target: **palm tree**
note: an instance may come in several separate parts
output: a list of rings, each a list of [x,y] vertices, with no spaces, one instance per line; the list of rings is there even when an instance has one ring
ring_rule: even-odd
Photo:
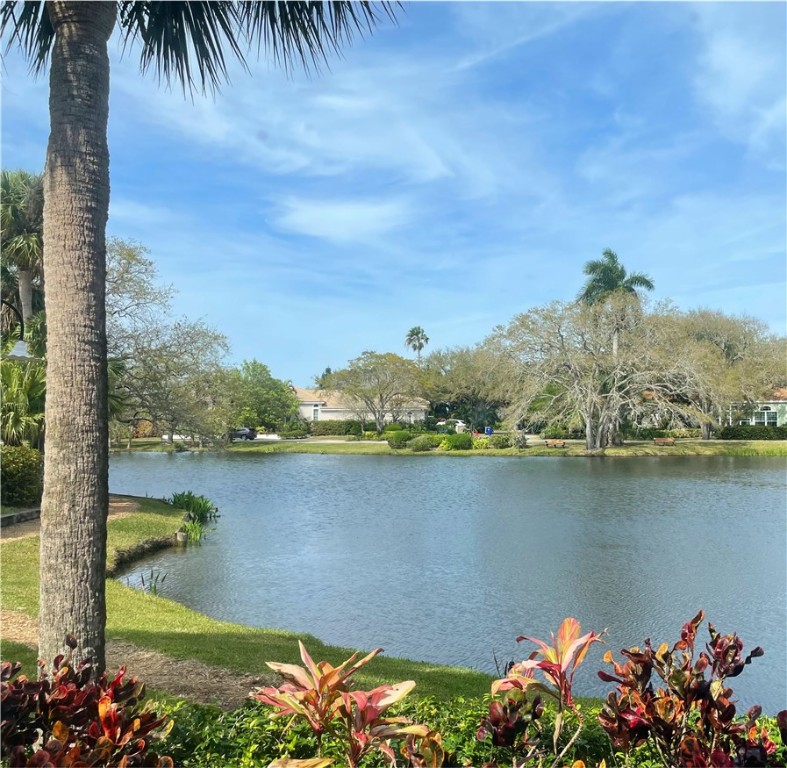
[[[615,292],[624,292],[638,296],[637,289],[654,290],[654,285],[651,279],[643,273],[633,273],[627,276],[627,271],[619,261],[617,254],[610,249],[604,249],[601,259],[588,261],[584,267],[584,272],[589,278],[579,296],[579,301],[591,305],[602,301]]]
[[[109,204],[109,162],[107,129],[110,77],[107,44],[117,23],[125,46],[139,42],[141,71],[154,67],[160,79],[179,82],[186,92],[215,90],[227,77],[226,52],[245,64],[243,48],[263,45],[286,69],[299,60],[307,70],[357,35],[372,30],[380,16],[369,3],[311,2],[43,2],[39,0],[21,3],[4,0],[0,12],[0,35],[20,46],[37,74],[49,67],[51,127],[44,174],[44,228],[48,346],[44,491],[41,513],[39,656],[50,660],[61,651],[67,632],[77,636],[76,658],[92,656],[99,671],[105,666],[105,575],[108,484],[107,352],[105,324],[105,234]],[[392,16],[389,4],[381,5]]]
[[[423,328],[419,326],[413,326],[407,333],[405,340],[405,346],[414,350],[417,355],[419,365],[421,361],[421,352],[425,346],[429,343],[429,339]]]
[[[43,175],[30,173],[22,170],[9,171],[4,169],[0,175],[0,224],[3,233],[2,246],[2,258],[5,265],[9,265],[14,268],[22,317],[26,327],[34,312],[33,304],[34,281],[42,279],[43,253]]]
[[[583,271],[589,277],[577,300],[590,306],[604,302],[610,297],[617,294],[626,294],[639,299],[638,288],[651,291],[655,288],[652,279],[643,273],[636,272],[629,275],[615,252],[608,248],[603,251],[601,259],[587,261]],[[617,364],[619,354],[620,332],[625,317],[619,314],[615,320],[612,333],[612,355]],[[603,439],[614,444],[621,442],[619,419],[609,426],[609,435]],[[620,310],[624,315],[626,310]]]

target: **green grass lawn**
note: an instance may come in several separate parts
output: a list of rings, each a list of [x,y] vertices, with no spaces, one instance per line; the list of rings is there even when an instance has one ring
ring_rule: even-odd
[[[242,673],[260,674],[267,671],[264,661],[299,662],[297,639],[303,639],[314,659],[326,659],[335,665],[351,654],[352,650],[326,645],[310,635],[299,635],[281,630],[253,628],[212,619],[171,600],[135,590],[116,580],[107,580],[107,639],[118,639],[180,658],[195,659]],[[476,671],[386,657],[382,655],[356,676],[360,685],[373,687],[384,682],[391,683],[411,678],[417,682],[419,694],[442,697],[483,695],[489,691],[491,677]],[[38,612],[39,538],[35,536],[2,544],[2,569],[0,581],[3,609],[20,611],[34,617]],[[144,539],[173,534],[180,524],[183,512],[156,500],[139,498],[141,510],[127,517],[109,521],[108,544],[108,560],[111,564],[118,549],[125,549]],[[9,658],[4,641],[3,656]]]

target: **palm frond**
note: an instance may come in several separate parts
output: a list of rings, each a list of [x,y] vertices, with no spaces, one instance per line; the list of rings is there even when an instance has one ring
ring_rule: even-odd
[[[632,273],[626,280],[626,284],[634,288],[640,288],[651,291],[654,290],[654,283],[648,276],[643,273]]]
[[[36,76],[42,73],[46,68],[54,39],[54,31],[44,1],[28,0],[24,2],[16,2],[12,0],[4,0],[0,9],[0,39],[7,36],[6,53],[15,43],[19,45],[30,64],[30,69]]]
[[[376,4],[369,2],[353,2],[318,0],[291,2],[283,0],[270,0],[262,2],[238,2],[238,19],[245,36],[249,43],[256,40],[258,53],[262,46],[271,53],[276,63],[290,71],[294,62],[298,60],[307,72],[312,68],[319,69],[320,63],[326,61],[328,53],[340,53],[340,46],[351,43],[356,35],[362,36],[373,29],[385,17],[395,22],[394,7],[401,7],[400,3],[381,2]]]
[[[245,67],[245,62],[238,38],[239,32],[237,4],[229,2],[136,2],[124,0],[120,4],[119,22],[122,36],[124,52],[131,43],[139,42],[141,46],[140,66],[144,73],[153,65],[159,80],[169,84],[174,80],[178,81],[184,90],[192,93],[197,86],[202,92],[214,91],[229,78],[224,50],[228,48]]]

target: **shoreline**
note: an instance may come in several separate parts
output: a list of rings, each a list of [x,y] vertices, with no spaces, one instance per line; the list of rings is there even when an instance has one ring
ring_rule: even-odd
[[[501,456],[522,458],[548,456],[590,458],[614,458],[688,456],[712,456],[787,457],[787,441],[701,440],[697,438],[678,439],[673,446],[656,445],[648,441],[631,441],[619,446],[612,446],[602,449],[588,450],[583,440],[566,440],[564,448],[549,448],[543,440],[535,441],[526,448],[486,449],[414,452],[406,448],[392,450],[385,441],[355,441],[332,437],[269,441],[237,442],[218,449],[187,449],[181,452],[221,452],[251,454],[290,453],[307,454],[426,456],[497,457]],[[112,448],[112,454],[142,452],[176,452],[170,447],[163,448],[159,442],[144,439],[128,448]]]

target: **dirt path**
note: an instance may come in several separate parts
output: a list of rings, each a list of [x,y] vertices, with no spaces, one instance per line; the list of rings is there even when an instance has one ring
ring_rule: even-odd
[[[213,704],[225,710],[230,710],[240,707],[252,692],[265,685],[274,683],[272,679],[264,679],[248,674],[240,674],[223,668],[213,667],[198,661],[179,659],[154,651],[144,649],[129,643],[118,640],[109,640],[107,644],[107,669],[114,673],[121,665],[126,664],[128,675],[136,677],[148,687],[204,704]],[[3,639],[18,642],[33,648],[37,648],[37,621],[20,612],[0,610],[0,633]],[[25,670],[26,675],[35,674],[34,670]],[[14,661],[4,653],[3,660]]]
[[[147,650],[126,642],[111,639],[106,643],[107,669],[112,673],[125,663],[129,675],[136,677],[150,688],[205,704],[212,704],[228,711],[241,706],[252,691],[264,685],[273,684],[274,676],[262,678],[208,665],[195,660],[175,658],[155,651]],[[0,639],[17,642],[36,649],[38,643],[37,622],[25,614],[14,611],[0,610]],[[40,528],[38,519],[1,528],[2,541],[7,542],[38,534]],[[110,517],[126,516],[138,509],[138,503],[133,500],[114,496],[110,502]],[[34,670],[23,670],[28,674],[35,674]],[[4,654],[3,660],[13,661]]]

